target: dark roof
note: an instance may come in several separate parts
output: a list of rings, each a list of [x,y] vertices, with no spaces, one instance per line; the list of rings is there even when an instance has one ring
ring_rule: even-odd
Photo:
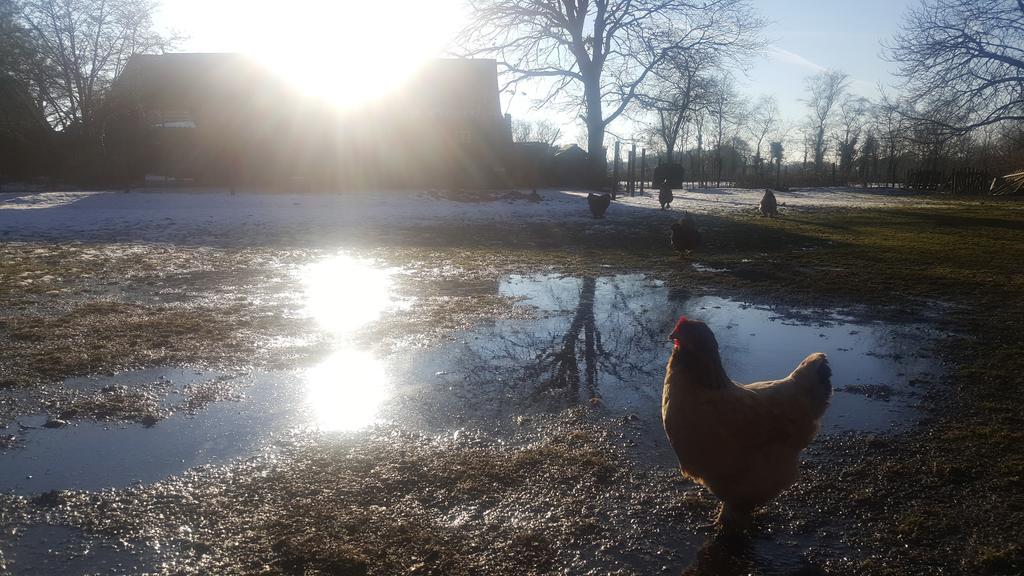
[[[155,55],[137,55],[132,57],[115,83],[115,92],[127,92],[151,105],[180,105],[193,99],[226,98],[250,96],[254,93],[271,91],[281,96],[287,92],[287,85],[258,63],[243,55],[231,53],[171,53]]]
[[[556,157],[564,158],[577,157],[587,157],[588,153],[576,144],[566,145],[560,146],[558,151],[555,154]]]
[[[251,95],[253,91],[272,91],[277,98],[292,92],[287,83],[257,62],[241,54],[229,53],[169,53],[156,55],[138,55],[131,58],[114,86],[121,92],[129,91],[151,105],[178,105],[184,100],[198,96],[202,98]],[[390,97],[379,103],[392,110],[443,115],[472,115],[482,117],[501,117],[496,62],[492,59],[437,59],[429,61]]]
[[[497,66],[494,59],[435,59],[429,61],[399,89],[392,104],[406,107],[410,112],[423,113],[464,115],[470,114],[482,117],[502,117],[498,93]]]

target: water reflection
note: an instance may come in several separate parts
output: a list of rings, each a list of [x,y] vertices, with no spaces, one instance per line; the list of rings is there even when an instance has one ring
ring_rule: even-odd
[[[751,542],[747,536],[726,531],[713,534],[697,552],[695,559],[683,572],[681,576],[745,576],[752,573],[752,565],[751,558],[753,554]]]
[[[305,310],[322,328],[338,336],[346,336],[363,326],[378,319],[383,311],[392,305],[392,271],[374,266],[372,262],[358,259],[346,254],[340,254],[302,268],[301,275],[306,301]]]
[[[824,431],[885,431],[913,421],[914,379],[928,379],[934,366],[923,344],[934,337],[926,326],[851,321],[822,311],[773,309],[712,297],[678,299],[666,284],[639,274],[581,278],[540,275],[509,277],[498,286],[502,295],[525,298],[525,303],[537,307],[540,317],[528,320],[500,320],[461,334],[457,343],[443,350],[418,355],[399,378],[406,383],[436,382],[414,391],[407,388],[391,403],[406,404],[405,412],[418,411],[427,404],[434,407],[423,420],[440,428],[474,418],[498,421],[533,411],[548,411],[587,402],[635,415],[650,426],[652,446],[664,444],[660,426],[660,396],[665,363],[672,348],[666,337],[680,313],[707,321],[716,333],[729,375],[742,382],[784,377],[809,353],[821,350],[829,355],[836,393],[823,425]],[[864,394],[881,389],[887,394]]]
[[[368,352],[347,349],[334,354],[325,361],[306,372],[306,400],[314,419],[314,423],[319,430],[328,432],[357,430],[373,423],[380,407],[386,398],[387,377],[381,362]]]
[[[492,339],[486,339],[481,348],[491,361],[482,364],[493,366],[517,366],[523,371],[511,379],[536,383],[530,396],[562,397],[566,405],[618,395],[618,386],[609,386],[599,389],[599,375],[626,386],[660,379],[663,373],[665,334],[670,330],[671,318],[659,318],[650,312],[658,303],[649,299],[652,291],[662,296],[665,290],[661,284],[641,275],[623,275],[603,278],[514,277],[500,285],[501,294],[527,298],[528,303],[544,310],[561,312],[538,322],[530,329],[510,326]]]
[[[303,268],[301,275],[306,297],[305,311],[322,327],[336,338],[338,350],[322,363],[306,371],[306,400],[317,428],[323,431],[348,431],[360,429],[373,423],[386,397],[387,377],[381,361],[368,352],[356,350],[351,340],[352,333],[378,318],[385,310],[393,305],[392,290],[392,271],[374,266],[372,262],[358,259],[346,254],[340,254]]]
[[[763,576],[817,576],[826,574],[822,569],[809,562],[804,556],[803,551],[809,543],[805,541],[776,542],[769,534],[750,534],[738,533],[719,529],[710,536],[697,552],[691,564],[682,572],[682,576],[747,576],[751,574],[759,574]]]

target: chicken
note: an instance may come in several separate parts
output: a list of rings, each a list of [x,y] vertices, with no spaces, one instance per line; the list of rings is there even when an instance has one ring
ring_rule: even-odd
[[[778,204],[776,198],[771,190],[766,190],[759,204],[759,212],[764,216],[777,216],[778,212],[777,208]]]
[[[701,237],[694,220],[690,214],[686,213],[671,226],[671,245],[676,250],[683,253],[695,250],[701,244]]]
[[[666,180],[661,186],[659,193],[659,202],[661,205],[661,209],[665,210],[669,208],[671,203],[674,199],[672,188]]]
[[[706,487],[723,502],[717,522],[728,527],[741,528],[747,525],[754,508],[768,501],[793,484],[798,475],[799,455],[815,436],[832,394],[831,371],[824,353],[810,354],[793,372],[783,379],[742,385],[732,382],[723,368],[716,339],[708,326],[702,322],[689,320],[685,316],[680,319],[671,335],[675,345],[667,366],[663,389],[662,416],[664,428],[678,459],[683,474]]]
[[[587,199],[590,210],[594,218],[602,218],[605,212],[609,206],[611,201],[611,196],[607,194],[599,194],[589,193]]]

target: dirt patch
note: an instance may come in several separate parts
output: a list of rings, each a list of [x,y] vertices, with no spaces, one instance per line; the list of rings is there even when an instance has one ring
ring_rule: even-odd
[[[302,333],[295,320],[284,317],[278,313],[233,307],[217,308],[208,307],[144,306],[113,301],[94,301],[73,306],[59,313],[25,313],[0,319],[0,345],[6,350],[0,371],[3,385],[7,387],[58,380],[70,376],[112,372],[150,366],[198,365],[227,366],[251,365],[274,335]]]
[[[148,426],[153,425],[166,416],[169,412],[160,406],[160,401],[167,390],[167,385],[161,382],[148,385],[134,385],[130,388],[123,385],[108,385],[99,390],[87,391],[64,390],[64,394],[50,396],[46,404],[48,413],[63,421],[78,419],[85,419],[101,421],[129,421],[142,423]]]
[[[101,493],[61,493],[51,504],[33,503],[33,513],[107,536],[160,546],[164,573],[385,574],[514,574],[571,571],[581,574],[642,573],[637,567],[687,560],[668,551],[681,532],[712,513],[713,503],[672,471],[647,471],[630,466],[614,433],[583,410],[531,422],[512,439],[500,440],[472,432],[438,438],[385,429],[351,440],[323,439],[302,445],[287,455],[200,471],[148,487]]]

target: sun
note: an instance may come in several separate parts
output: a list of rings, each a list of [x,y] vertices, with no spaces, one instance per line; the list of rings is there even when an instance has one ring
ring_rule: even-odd
[[[458,0],[393,0],[387,3],[346,0],[335,2],[319,0],[293,0],[287,4],[288,12],[284,13],[260,2],[246,10],[252,15],[246,24],[249,30],[264,30],[262,38],[246,38],[246,51],[306,94],[326,100],[343,109],[355,108],[395,90],[428,60],[443,55],[462,24],[462,3]]]

